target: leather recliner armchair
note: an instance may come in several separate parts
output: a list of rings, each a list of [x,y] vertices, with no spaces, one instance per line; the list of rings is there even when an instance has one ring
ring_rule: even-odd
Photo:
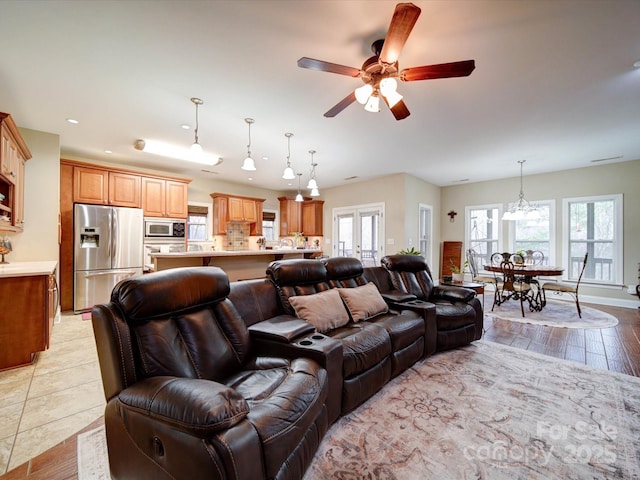
[[[114,287],[110,303],[93,307],[92,317],[107,404],[105,411],[105,425],[112,478],[197,479],[298,479],[302,477],[328,427],[326,407],[327,372],[311,359],[261,356],[235,306],[226,298],[230,289],[227,275],[216,266],[172,269],[126,280]]]
[[[428,264],[422,256],[397,254],[383,257],[380,262],[389,272],[394,288],[403,292],[415,295],[417,299],[435,304],[435,313],[437,337],[436,344],[436,352],[465,345],[481,338],[483,326],[483,312],[482,307],[473,290],[465,288],[452,286],[435,286]]]

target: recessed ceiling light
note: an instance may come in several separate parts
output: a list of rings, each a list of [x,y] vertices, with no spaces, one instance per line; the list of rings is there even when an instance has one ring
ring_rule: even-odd
[[[104,153],[107,154],[112,154],[113,152],[113,151],[106,149],[108,150],[104,150]]]
[[[187,130],[191,128],[190,125],[186,124],[182,124],[181,127],[183,129]]]
[[[267,160],[270,158],[267,156],[263,156],[262,158],[263,160]]]
[[[253,181],[253,178],[252,177],[248,177],[248,181]]]
[[[73,124],[77,124],[80,122],[77,120],[72,118],[68,118],[65,120],[69,123]]]
[[[638,60],[637,61],[633,63],[633,67],[636,68],[640,68],[640,59]]]

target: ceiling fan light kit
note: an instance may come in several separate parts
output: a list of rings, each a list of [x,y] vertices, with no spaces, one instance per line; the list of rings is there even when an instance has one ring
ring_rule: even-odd
[[[370,112],[379,112],[380,94],[397,121],[408,117],[410,113],[403,100],[403,96],[397,92],[397,78],[404,82],[442,78],[469,76],[475,68],[475,60],[469,60],[444,64],[415,67],[400,70],[398,66],[398,58],[421,12],[420,8],[410,3],[398,3],[396,7],[385,39],[376,40],[372,45],[374,55],[365,61],[360,69],[305,57],[300,58],[297,63],[298,67],[355,77],[359,77],[365,84],[354,91],[325,113],[324,117],[333,117],[356,101],[365,106],[364,109]]]

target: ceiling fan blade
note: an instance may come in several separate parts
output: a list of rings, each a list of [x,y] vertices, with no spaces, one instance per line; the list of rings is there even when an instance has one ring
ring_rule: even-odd
[[[305,68],[320,71],[339,74],[354,77],[358,77],[361,71],[353,67],[346,66],[314,59],[303,57],[297,61],[297,65],[301,68]]]
[[[354,92],[352,92],[339,102],[333,107],[324,114],[325,117],[334,117],[352,103],[356,101],[356,97]]]
[[[388,102],[386,98],[383,94],[382,97],[387,105],[390,109],[396,120],[401,120],[409,116],[410,112],[406,106],[403,100],[399,100],[393,107],[390,107]]]
[[[400,3],[396,6],[379,58],[380,62],[384,64],[392,64],[398,61],[399,55],[415,24],[421,12],[420,8],[410,3]]]
[[[400,72],[399,77],[403,82],[412,81],[445,78],[469,76],[475,68],[475,60],[466,60],[457,62],[417,67],[412,67],[404,69]]]

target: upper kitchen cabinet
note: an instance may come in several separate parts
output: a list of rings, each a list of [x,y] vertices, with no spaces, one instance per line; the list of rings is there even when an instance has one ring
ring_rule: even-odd
[[[311,200],[302,202],[301,211],[302,209],[302,231],[305,236],[323,236],[323,207],[324,201],[320,200]]]
[[[302,202],[296,202],[294,197],[279,197],[280,205],[280,236],[291,236],[295,233],[302,232],[304,236],[323,236],[323,207],[324,201],[320,200],[311,200],[307,198]]]
[[[263,203],[265,199],[249,197],[236,196],[220,193],[212,193],[211,196],[213,200],[213,235],[225,235],[227,231],[227,224],[230,222],[242,222],[250,224],[250,235],[254,236],[258,236],[262,235],[262,219]]]
[[[187,199],[188,187],[188,183],[172,180],[148,177],[142,177],[142,206],[145,216],[154,217],[187,218],[188,214]]]
[[[73,199],[75,203],[97,204],[141,208],[141,176],[98,168],[82,167],[74,167],[74,194]]]
[[[24,163],[31,158],[31,154],[10,114],[0,112],[0,231],[9,231],[18,232],[23,230],[24,220],[23,216],[24,208]]]

